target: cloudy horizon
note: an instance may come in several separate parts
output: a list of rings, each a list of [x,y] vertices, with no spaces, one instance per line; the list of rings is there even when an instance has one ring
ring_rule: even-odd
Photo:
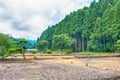
[[[85,6],[89,6],[92,0],[0,0],[0,33],[10,34],[12,36],[16,38],[24,38],[33,40],[37,39],[45,29],[47,29],[48,26],[54,25],[60,21],[67,15],[71,12],[72,12],[84,7]]]

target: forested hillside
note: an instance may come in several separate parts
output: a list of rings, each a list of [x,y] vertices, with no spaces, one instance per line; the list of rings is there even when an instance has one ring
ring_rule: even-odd
[[[99,2],[97,2],[94,0],[89,7],[84,7],[83,9],[79,9],[78,11],[70,13],[71,14],[67,15],[66,16],[62,21],[57,24],[53,26],[48,27],[48,29],[46,29],[38,39],[37,42],[44,40],[48,41],[48,48],[50,49],[54,49],[53,44],[53,42],[54,36],[63,34],[67,34],[68,36],[73,38],[74,40],[73,46],[72,44],[70,47],[70,49],[72,49],[75,51],[87,51],[104,52],[115,52],[117,49],[116,43],[120,38],[120,0],[99,0]]]

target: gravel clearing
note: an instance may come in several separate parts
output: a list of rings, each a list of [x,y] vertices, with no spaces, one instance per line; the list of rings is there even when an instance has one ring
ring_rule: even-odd
[[[0,62],[0,80],[119,80],[120,78],[120,74],[117,74],[119,73],[103,70],[97,69],[86,67],[73,66],[68,64],[56,63],[48,61],[41,61],[37,60],[39,61],[34,61],[34,63],[12,63]]]

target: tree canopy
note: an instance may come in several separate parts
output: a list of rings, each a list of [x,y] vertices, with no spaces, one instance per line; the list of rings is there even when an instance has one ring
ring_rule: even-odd
[[[11,40],[9,39],[9,35],[4,34],[0,33],[0,57],[4,58],[3,57],[8,53],[8,51],[12,44],[11,45]]]
[[[43,52],[48,49],[48,42],[45,40],[40,40],[42,41],[38,41],[36,45],[37,49],[41,52]]]
[[[53,39],[52,40],[52,48],[55,49],[60,50],[69,49],[72,45],[74,42],[74,40],[66,34],[63,34],[59,35],[54,35]]]
[[[74,46],[70,47],[74,49],[74,51],[88,51],[105,52],[114,52],[116,51],[116,47],[115,46],[118,39],[120,39],[120,9],[119,4],[120,6],[120,0],[99,0],[98,2],[94,1],[93,1],[89,7],[84,7],[83,9],[79,9],[78,11],[73,12],[68,15],[61,21],[58,24],[48,27],[48,29],[46,29],[38,39],[37,41],[45,40],[48,41],[48,48],[51,49],[54,44],[52,44],[53,39],[54,39],[55,35],[67,34],[75,40]]]

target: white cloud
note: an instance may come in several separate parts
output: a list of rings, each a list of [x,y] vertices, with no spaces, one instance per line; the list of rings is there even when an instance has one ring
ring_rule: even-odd
[[[40,36],[40,35],[49,25],[53,25],[57,23],[59,21],[64,18],[64,16],[70,13],[71,12],[83,7],[83,6],[88,5],[89,5],[92,0],[0,0],[0,32],[10,34],[15,37],[19,37],[17,38],[23,37],[29,39],[35,39]]]

